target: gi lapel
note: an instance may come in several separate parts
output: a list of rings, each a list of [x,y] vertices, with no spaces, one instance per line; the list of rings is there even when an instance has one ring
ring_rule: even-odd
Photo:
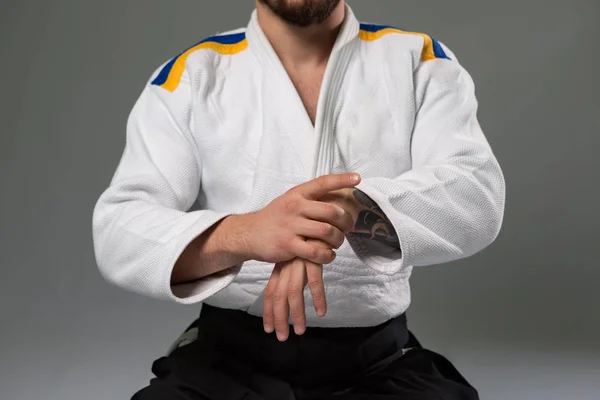
[[[346,13],[345,20],[334,47],[326,70],[321,89],[321,95],[319,99],[315,128],[316,141],[310,178],[314,178],[331,173],[333,165],[333,155],[335,139],[335,130],[338,117],[341,111],[341,102],[339,101],[344,95],[342,88],[343,84],[346,80],[346,71],[351,59],[358,45],[359,24],[350,7],[346,5]]]
[[[280,118],[286,134],[296,150],[305,170],[308,180],[331,171],[332,145],[334,137],[335,122],[340,110],[336,108],[336,100],[341,96],[340,89],[344,78],[344,74],[354,47],[358,43],[359,24],[349,6],[346,6],[346,14],[344,22],[335,44],[326,69],[318,101],[316,118],[314,128],[300,97],[293,83],[274,50],[259,25],[255,10],[252,15],[246,31],[246,35],[252,53],[256,56],[265,76],[264,80],[274,100],[272,103],[276,108],[271,115]]]
[[[271,109],[262,111],[269,118],[279,118],[282,126],[285,128],[285,132],[276,132],[284,138],[291,141],[304,168],[304,174],[308,173],[313,157],[315,137],[311,120],[306,112],[299,94],[277,55],[259,25],[256,12],[254,11],[246,31],[249,48],[257,59],[258,64],[262,71],[265,93],[270,94],[270,98],[262,104],[267,107],[275,106]],[[285,156],[285,154],[279,153],[272,156]]]

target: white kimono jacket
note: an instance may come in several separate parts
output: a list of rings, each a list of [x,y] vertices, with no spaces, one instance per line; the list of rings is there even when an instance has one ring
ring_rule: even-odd
[[[477,104],[472,80],[448,48],[426,35],[406,32],[390,27],[359,23],[348,6],[347,15],[327,67],[318,104],[316,122],[313,126],[293,85],[253,14],[247,27],[208,38],[174,58],[155,72],[132,110],[128,123],[126,147],[113,180],[96,205],[93,221],[95,252],[101,273],[108,281],[141,294],[188,304],[204,302],[219,307],[245,310],[254,315],[262,315],[262,294],[274,265],[251,261],[197,282],[171,287],[171,271],[180,254],[192,240],[225,216],[257,211],[290,188],[324,174],[352,171],[363,175],[359,189],[375,200],[391,221],[399,237],[402,252],[365,239],[348,239],[338,251],[336,260],[323,268],[329,311],[324,318],[316,317],[309,292],[306,296],[307,325],[327,327],[374,326],[404,312],[410,304],[409,278],[413,267],[444,263],[474,255],[494,241],[500,229],[504,210],[505,188],[503,174],[476,118]]]

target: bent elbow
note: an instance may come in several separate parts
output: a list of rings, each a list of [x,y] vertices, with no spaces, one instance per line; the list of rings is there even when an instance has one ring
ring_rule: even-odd
[[[478,233],[479,237],[475,238],[474,242],[479,242],[480,247],[479,252],[492,244],[500,234],[503,223],[505,210],[506,185],[503,172],[496,158],[490,151],[483,168],[479,168],[473,172],[473,177],[480,188],[480,192],[478,219],[478,229],[474,229]]]
[[[488,195],[486,198],[481,200],[481,206],[478,220],[475,224],[477,228],[473,230],[475,236],[471,242],[477,243],[471,254],[477,253],[485,249],[494,243],[500,234],[503,224],[505,208],[505,195],[504,180],[500,179],[495,188],[489,188]]]
[[[483,235],[483,241],[481,250],[485,249],[494,243],[500,234],[503,223],[504,211],[504,206],[495,204],[490,208],[489,217],[486,222],[487,225],[484,230],[487,234]]]
[[[115,259],[114,238],[113,232],[115,224],[118,224],[118,217],[119,213],[112,209],[105,193],[97,202],[93,210],[92,223],[93,248],[97,267],[100,274],[107,283],[118,286],[122,286],[122,279],[119,279],[119,274],[117,273],[120,269],[118,263]]]

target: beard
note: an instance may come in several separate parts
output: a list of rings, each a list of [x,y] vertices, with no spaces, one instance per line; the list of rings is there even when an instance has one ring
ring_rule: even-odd
[[[324,22],[338,5],[341,0],[259,0],[262,4],[266,6],[276,15],[289,24],[300,27],[306,27]]]

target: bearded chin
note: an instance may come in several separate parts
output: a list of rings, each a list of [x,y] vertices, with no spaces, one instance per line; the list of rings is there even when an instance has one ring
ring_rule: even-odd
[[[306,27],[324,22],[338,5],[341,0],[305,0],[291,5],[287,0],[258,0],[263,4],[269,8],[272,12],[291,25],[302,27]]]

